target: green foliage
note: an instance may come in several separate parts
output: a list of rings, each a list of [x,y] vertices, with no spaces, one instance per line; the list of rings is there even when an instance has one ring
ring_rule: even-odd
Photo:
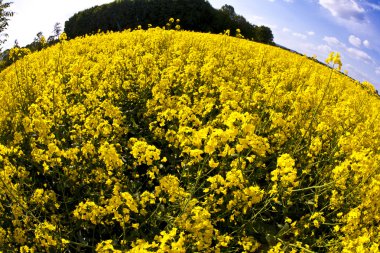
[[[273,35],[271,29],[265,26],[258,26],[257,28],[256,26],[255,32],[256,38],[258,42],[266,43],[271,42],[273,42]]]

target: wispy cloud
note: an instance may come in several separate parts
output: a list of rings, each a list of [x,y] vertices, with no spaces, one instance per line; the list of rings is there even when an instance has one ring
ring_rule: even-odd
[[[291,35],[300,39],[304,39],[303,40],[307,39],[308,35],[314,35],[314,33],[315,32],[308,32],[304,34],[304,33],[297,32],[293,31],[290,29],[286,27],[283,27],[282,32],[291,34]],[[309,34],[312,33],[313,33],[313,34]]]
[[[361,50],[354,48],[347,48],[346,50],[349,54],[352,57],[356,59],[361,60],[367,63],[374,63],[374,60],[365,52]]]
[[[294,3],[294,0],[282,0],[285,2],[290,3]],[[270,2],[275,2],[275,0],[267,0]]]
[[[368,6],[372,9],[378,11],[380,11],[380,4],[372,3],[368,1],[365,1],[364,4]]]
[[[292,35],[298,38],[305,39],[307,38],[307,36],[303,34],[295,32],[293,32]]]
[[[310,36],[314,36],[315,34],[315,32],[313,31],[309,31],[306,33]]]
[[[345,20],[348,20],[358,22],[365,20],[365,9],[354,0],[319,0],[319,4],[330,12],[332,16]]]
[[[323,42],[324,40],[329,46],[333,46],[344,47],[345,49],[346,45],[345,44],[341,42],[336,37],[332,37],[326,36],[323,38]]]
[[[340,50],[345,51],[348,56],[355,59],[360,60],[368,64],[373,63],[375,63],[371,56],[370,56],[365,52],[359,49],[351,47],[349,47],[345,44],[335,37],[332,37],[326,36],[322,39],[327,43],[327,45],[331,47],[335,50]],[[353,42],[357,44],[358,41]]]
[[[375,71],[376,74],[379,75],[380,75],[380,67],[377,67]]]
[[[362,42],[361,39],[353,35],[350,35],[348,39],[349,43],[352,45],[356,47],[360,47]]]

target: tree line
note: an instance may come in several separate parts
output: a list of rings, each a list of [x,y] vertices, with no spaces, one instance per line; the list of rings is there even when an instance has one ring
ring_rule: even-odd
[[[236,29],[240,30],[241,35],[248,39],[259,42],[269,44],[273,44],[273,35],[271,29],[265,26],[257,26],[250,23],[242,16],[237,14],[232,6],[226,5],[219,9],[213,8],[209,2],[205,0],[117,0],[111,3],[93,7],[77,13],[68,19],[65,23],[65,32],[69,38],[95,33],[99,31],[119,31],[130,28],[135,28],[139,26],[147,28],[149,24],[154,27],[158,26],[163,27],[170,18],[180,19],[180,25],[182,29],[201,32],[222,33],[229,28],[231,35],[236,35]]]

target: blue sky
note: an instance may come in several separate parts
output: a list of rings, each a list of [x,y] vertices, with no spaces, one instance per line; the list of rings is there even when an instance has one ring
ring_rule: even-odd
[[[216,9],[226,4],[232,5],[237,13],[244,16],[252,24],[269,26],[273,32],[275,42],[289,48],[310,56],[316,55],[319,60],[323,61],[331,51],[341,52],[343,66],[342,70],[347,70],[349,75],[360,81],[368,80],[380,91],[380,0],[238,0],[208,0]],[[37,33],[41,31],[47,37],[53,34],[53,27],[56,22],[60,22],[63,26],[65,21],[75,13],[95,5],[111,2],[114,0],[13,0],[11,8],[15,13],[6,31],[9,35],[8,42],[4,45],[4,49],[12,47],[15,40],[22,46],[32,42]]]
[[[251,23],[257,25],[265,25],[271,28],[274,35],[274,42],[309,56],[317,55],[318,60],[323,61],[331,51],[339,52],[342,57],[343,66],[342,71],[347,70],[349,75],[360,81],[369,80],[380,92],[380,0],[375,1],[363,0],[208,0],[215,8],[219,8],[225,4],[229,4],[235,8],[235,12],[243,16]]]

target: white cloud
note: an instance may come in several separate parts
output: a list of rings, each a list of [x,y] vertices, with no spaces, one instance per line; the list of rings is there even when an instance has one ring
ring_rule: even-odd
[[[291,30],[289,28],[285,27],[281,30],[284,32],[290,32]]]
[[[351,57],[356,58],[354,59],[362,60],[367,63],[374,63],[373,59],[365,52],[361,50],[353,48],[347,48],[347,51]]]
[[[319,0],[319,4],[330,12],[332,16],[340,18],[345,20],[349,20],[357,22],[362,21],[365,19],[365,12],[364,8],[360,6],[357,2],[357,0]]]
[[[356,48],[346,46],[346,44],[345,44],[340,41],[335,37],[331,37],[325,36],[323,39],[327,44],[329,46],[334,50],[341,50],[342,53],[346,52],[345,53],[352,58],[357,59],[355,60],[360,60],[368,64],[371,63],[375,63],[373,59],[365,52]]]
[[[380,67],[377,67],[375,71],[376,74],[379,75],[380,75]]]
[[[363,43],[364,46],[368,48],[370,47],[370,42],[368,40],[364,40]]]
[[[303,34],[295,32],[293,32],[292,35],[298,38],[305,39],[307,38],[307,36]]]
[[[332,37],[326,36],[322,39],[330,46],[334,46],[345,47],[345,44],[341,42],[335,37]]]
[[[315,34],[315,32],[313,31],[309,31],[306,33],[310,36],[314,36]]]
[[[356,47],[360,47],[362,42],[361,43],[361,39],[353,35],[350,35],[348,39],[350,43],[351,44]]]

